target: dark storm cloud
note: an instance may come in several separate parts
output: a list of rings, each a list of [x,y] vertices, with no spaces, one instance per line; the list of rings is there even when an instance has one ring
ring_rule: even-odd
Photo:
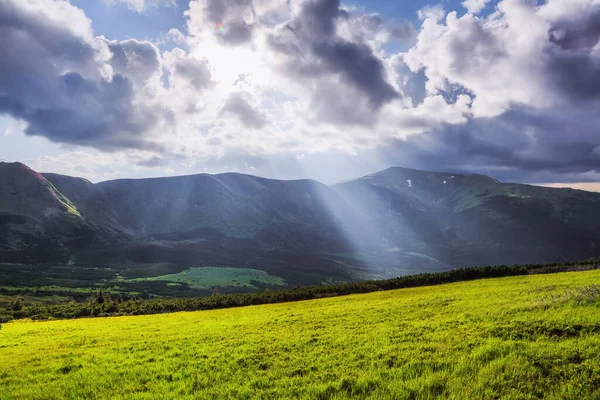
[[[320,58],[331,71],[340,71],[347,82],[351,84],[368,97],[373,108],[377,109],[398,96],[398,94],[395,90],[385,79],[383,66],[380,60],[373,54],[371,49],[365,44],[338,41],[332,42],[315,43],[313,47],[313,51],[316,56]]]
[[[354,88],[361,94],[368,97],[370,106],[374,111],[384,104],[399,96],[392,86],[387,82],[383,65],[381,61],[367,44],[361,40],[349,41],[339,36],[336,32],[336,27],[340,19],[350,18],[348,12],[340,9],[340,0],[312,0],[304,3],[299,12],[273,36],[269,40],[272,49],[291,58],[286,65],[287,73],[297,75],[300,79],[308,77],[312,78],[326,76],[330,74],[339,74],[344,82]]]
[[[445,125],[426,134],[414,135],[402,140],[391,140],[385,145],[376,150],[377,156],[390,164],[432,170],[487,174],[503,181],[530,182],[539,182],[566,181],[590,172],[600,173],[600,155],[596,150],[600,144],[600,116],[591,116],[591,110],[600,104],[589,105],[586,110],[550,110],[543,111],[522,107],[517,107],[499,117],[476,119],[462,125]]]
[[[243,93],[232,93],[227,100],[221,110],[221,114],[225,114],[230,113],[236,116],[243,125],[249,128],[258,129],[266,125],[268,121],[264,113],[257,110],[250,104]]]
[[[116,74],[110,82],[104,81],[98,82],[87,80],[77,73],[68,73],[57,78],[56,90],[50,93],[36,93],[48,97],[48,105],[42,108],[34,109],[23,103],[10,105],[6,108],[13,116],[26,120],[29,124],[26,134],[45,136],[52,141],[91,146],[107,150],[119,148],[142,148],[158,150],[156,146],[137,135],[143,133],[155,124],[157,119],[153,110],[142,106],[133,106],[135,94],[130,80]],[[1,102],[0,109],[4,108]]]
[[[103,39],[93,39],[85,29],[76,30],[53,20],[34,8],[41,6],[14,1],[1,1],[0,6],[0,90],[0,112],[28,122],[27,134],[43,136],[54,142],[93,146],[100,149],[139,148],[158,150],[158,146],[145,138],[143,134],[157,123],[157,111],[136,102],[133,82],[126,76],[117,74],[106,80],[100,71],[108,67],[98,59],[103,57]],[[67,12],[57,7],[72,7],[66,3],[48,2],[48,12]],[[73,22],[73,26],[82,25],[82,20]],[[131,47],[134,43],[130,41],[123,48]]]
[[[293,28],[295,32],[300,32],[304,35],[325,39],[335,36],[336,21],[339,16],[347,17],[347,12],[340,9],[340,0],[307,0],[302,6],[299,15],[295,16],[289,24]]]
[[[583,13],[575,18],[555,22],[553,27],[549,31],[549,40],[553,45],[547,50],[548,62],[548,68],[552,80],[569,95],[578,98],[585,98],[600,96],[600,54],[593,55],[594,47],[598,45],[600,38],[600,5],[592,6],[589,13]]]
[[[597,44],[600,37],[600,6],[594,6],[590,13],[583,14],[573,19],[564,20],[555,22],[553,27],[549,31],[549,40],[554,43],[564,50],[570,50],[591,49]]]

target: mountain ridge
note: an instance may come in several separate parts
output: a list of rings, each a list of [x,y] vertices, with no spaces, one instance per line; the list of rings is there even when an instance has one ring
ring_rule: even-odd
[[[345,281],[444,270],[472,265],[553,262],[600,256],[600,228],[593,222],[600,220],[600,194],[570,189],[561,189],[500,182],[485,175],[438,172],[394,167],[353,180],[329,186],[312,179],[280,180],[235,173],[203,174],[137,179],[119,179],[93,183],[86,179],[51,173],[38,173],[21,163],[0,164],[0,212],[4,229],[0,236],[0,252],[12,255],[3,259],[16,262],[71,263],[109,268],[132,268],[142,275],[155,268],[178,272],[193,266],[255,268],[293,281],[313,284],[323,280]],[[45,217],[43,212],[53,204],[64,204],[54,217]],[[36,222],[17,223],[28,215],[36,216]],[[55,251],[41,251],[40,243]]]
[[[362,179],[388,171],[400,170],[421,173],[428,173],[440,175],[484,177],[501,184],[512,184],[552,190],[562,190],[575,191],[589,193],[599,193],[594,191],[567,187],[552,187],[528,183],[506,182],[499,181],[487,175],[478,173],[468,173],[452,171],[441,171],[423,170],[398,166],[394,166],[362,176],[341,181],[330,184],[323,183],[316,179],[309,178],[287,179],[281,179],[264,177],[245,173],[235,172],[225,172],[213,174],[205,173],[188,174],[156,177],[132,178],[121,178],[109,179],[96,182],[93,182],[86,178],[50,172],[39,172],[32,169],[26,164],[19,162],[8,162],[0,161],[0,168],[4,165],[20,165],[44,176],[48,175],[72,178],[82,180],[92,185],[96,185],[108,182],[123,181],[157,180],[164,179],[203,176],[240,175],[269,181],[290,182],[307,181],[316,182],[329,187],[340,185],[357,180]]]

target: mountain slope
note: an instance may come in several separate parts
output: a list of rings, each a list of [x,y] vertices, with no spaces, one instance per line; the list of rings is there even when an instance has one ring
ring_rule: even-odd
[[[59,263],[92,268],[95,275],[133,286],[131,279],[172,276],[189,268],[204,267],[256,269],[281,278],[289,285],[386,277],[475,265],[556,262],[600,256],[600,194],[568,189],[555,189],[516,184],[504,184],[483,175],[465,175],[392,168],[352,181],[330,187],[311,180],[281,181],[240,174],[196,175],[164,178],[115,180],[94,184],[84,179],[54,174],[39,174],[21,164],[0,164],[0,241],[2,261],[26,263],[37,262]]]
[[[89,265],[100,259],[109,264],[130,265],[166,263],[173,266],[163,272],[174,273],[191,266],[218,266],[244,268],[255,268],[285,276],[290,281],[306,284],[318,282],[323,279],[351,280],[357,278],[338,260],[324,259],[320,254],[324,252],[347,253],[352,251],[343,234],[343,227],[339,222],[342,214],[349,216],[352,212],[338,193],[321,183],[309,180],[283,181],[260,178],[242,174],[198,175],[164,178],[107,181],[94,185],[84,180],[51,174],[44,175],[70,198],[87,220],[98,226],[122,232],[129,238],[117,246],[103,247],[77,254],[77,259]],[[143,274],[143,266],[128,274]]]
[[[220,234],[236,239],[258,240],[264,248],[280,249],[287,248],[308,251],[320,246],[330,249],[344,250],[339,240],[336,222],[342,212],[348,213],[348,208],[343,199],[332,189],[318,182],[309,180],[287,181],[272,180],[239,174],[201,175],[133,180],[118,180],[104,182],[94,185],[85,180],[53,174],[44,174],[48,179],[70,198],[85,217],[95,224],[126,232],[132,239],[187,239],[209,233]]]
[[[356,207],[369,210],[372,223],[386,246],[398,249],[398,253],[422,253],[454,266],[506,263],[559,261],[597,256],[600,248],[600,227],[594,222],[600,220],[600,194],[568,189],[556,189],[517,184],[504,184],[486,176],[453,174],[419,171],[400,168],[392,168],[357,180],[336,186],[337,190]]]
[[[110,199],[117,218],[133,236],[140,237],[170,233],[182,233],[202,229],[213,229],[235,238],[260,238],[275,230],[280,230],[282,234],[287,234],[291,223],[296,234],[310,227],[315,234],[328,227],[335,213],[324,209],[319,199],[323,197],[333,198],[338,195],[326,186],[314,181],[279,181],[238,174],[222,174],[218,175],[195,175],[182,177],[108,181],[96,185],[103,195]],[[292,247],[297,238],[288,235],[287,242]]]
[[[94,244],[110,243],[110,236],[85,220],[73,203],[42,175],[19,163],[0,164],[0,226],[2,230],[0,236],[0,262],[35,262],[64,259],[69,256],[69,249],[82,249]]]
[[[45,178],[67,198],[80,213],[85,218],[93,223],[117,234],[126,231],[113,209],[113,204],[98,187],[86,179],[50,173],[40,174]]]

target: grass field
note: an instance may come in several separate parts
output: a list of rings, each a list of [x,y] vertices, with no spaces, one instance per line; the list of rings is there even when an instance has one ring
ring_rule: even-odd
[[[255,285],[284,286],[286,285],[285,281],[279,277],[270,275],[264,271],[253,269],[232,268],[210,267],[196,267],[194,268],[189,268],[179,273],[146,278],[140,278],[129,280],[134,282],[151,281],[162,281],[186,283],[195,288],[206,289],[214,287],[244,287],[258,289]]]
[[[14,322],[3,324],[0,333],[0,399],[169,399],[285,398],[324,399],[364,398],[383,399],[591,399],[600,399],[600,295],[600,270],[492,279],[290,303],[185,313],[41,322]]]

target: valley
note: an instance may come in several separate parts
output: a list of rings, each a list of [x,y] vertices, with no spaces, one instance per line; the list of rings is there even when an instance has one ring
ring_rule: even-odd
[[[84,179],[34,171],[20,163],[0,163],[0,301],[19,295],[49,301],[79,299],[101,289],[126,296],[153,297],[188,297],[209,295],[214,292],[227,293],[388,278],[479,265],[564,262],[600,256],[600,194],[569,189],[557,189],[499,182],[483,175],[466,175],[393,168],[330,187],[312,180],[281,181],[239,174],[199,175],[92,183]],[[192,268],[218,268],[223,277],[202,282],[177,278]],[[233,270],[245,269],[271,277],[257,285],[235,282]]]

